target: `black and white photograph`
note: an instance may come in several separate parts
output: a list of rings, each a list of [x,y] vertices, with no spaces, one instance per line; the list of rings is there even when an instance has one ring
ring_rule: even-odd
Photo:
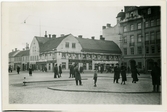
[[[119,105],[126,106],[125,111],[134,106],[147,106],[153,110],[163,110],[167,100],[166,79],[166,4],[165,0],[158,1],[154,0],[151,2],[137,1],[131,2],[127,0],[127,2],[115,1],[54,1],[47,2],[45,1],[2,2],[2,89],[2,98],[3,110],[32,110],[36,109],[40,110],[44,109],[61,111],[64,110],[83,110],[89,107],[93,109],[99,111],[101,105],[101,110],[105,111],[114,105],[119,109]],[[137,108],[140,110],[145,108]]]

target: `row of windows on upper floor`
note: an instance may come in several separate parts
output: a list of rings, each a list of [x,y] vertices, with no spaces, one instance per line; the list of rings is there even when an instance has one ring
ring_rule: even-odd
[[[14,61],[29,61],[29,57],[28,56],[24,56],[22,57],[16,57],[15,56]]]
[[[160,31],[158,31],[155,33],[156,32],[145,33],[145,36],[143,37],[145,42],[147,42],[148,45],[150,41],[151,44],[153,44],[158,42],[159,45],[160,41]],[[142,35],[140,34],[138,34],[137,37],[136,39],[135,36],[134,35],[130,35],[130,39],[127,38],[127,36],[124,36],[122,39],[123,43],[127,43],[127,40],[130,40],[130,43],[135,43],[135,41],[137,38],[137,42],[140,42],[138,43],[142,42]]]
[[[138,30],[142,29],[142,23],[140,22],[138,23],[137,24],[137,25],[135,24],[137,23],[131,24],[129,25],[131,26],[124,26],[123,28],[123,32],[133,31],[134,30]],[[160,19],[158,19],[149,21],[147,20],[145,23],[145,28],[152,27],[158,25],[156,26],[160,25]],[[138,26],[136,27],[134,26]]]
[[[68,42],[65,43],[65,48],[70,48],[70,43]],[[76,43],[72,43],[71,49],[72,48],[76,48]]]
[[[130,55],[139,54],[143,54],[143,47],[139,46],[138,48],[137,46],[137,52],[134,47],[128,48],[130,49],[126,48],[123,48],[123,51],[124,55]],[[161,52],[160,45],[156,45],[158,46],[146,46],[145,49],[145,53],[147,54],[151,54],[160,53]],[[129,54],[128,52],[127,49],[128,50],[130,50]],[[135,51],[136,51],[136,52],[135,53]]]

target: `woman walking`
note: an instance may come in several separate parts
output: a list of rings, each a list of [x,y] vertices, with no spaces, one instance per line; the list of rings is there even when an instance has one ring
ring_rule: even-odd
[[[132,79],[133,77],[132,83],[136,83],[138,81],[138,77],[137,74],[140,75],[137,69],[137,66],[135,66],[131,69],[132,75]]]
[[[121,85],[124,84],[125,86],[125,81],[127,81],[126,74],[126,68],[122,62],[121,68],[121,72],[122,80]]]

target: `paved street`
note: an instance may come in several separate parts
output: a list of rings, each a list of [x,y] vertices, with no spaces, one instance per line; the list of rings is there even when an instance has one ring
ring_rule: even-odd
[[[127,80],[126,85],[122,85],[120,84],[121,80],[119,80],[119,84],[113,83],[113,74],[109,73],[98,74],[98,76],[97,87],[93,87],[93,73],[88,72],[88,73],[81,74],[82,78],[83,86],[76,86],[73,78],[69,78],[69,74],[67,73],[63,73],[61,78],[54,79],[53,77],[53,73],[49,72],[47,73],[38,71],[34,72],[32,77],[29,76],[28,72],[22,72],[18,75],[14,70],[14,72],[9,74],[9,103],[20,104],[149,104],[161,104],[161,93],[152,93],[152,85],[151,78],[149,74],[142,74],[139,76],[139,80],[136,84],[131,82],[132,81],[131,74],[127,74]],[[26,78],[25,82],[32,82],[30,83],[26,83],[26,86],[23,86],[23,80],[25,76]]]

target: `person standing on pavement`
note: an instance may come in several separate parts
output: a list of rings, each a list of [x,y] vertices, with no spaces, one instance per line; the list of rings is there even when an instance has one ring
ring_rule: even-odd
[[[58,74],[58,69],[57,64],[55,64],[54,71],[54,78],[57,78]]]
[[[61,77],[62,72],[62,68],[60,63],[59,68],[59,77]]]
[[[94,74],[93,78],[94,82],[94,87],[98,86],[96,85],[97,81],[97,69],[95,68],[94,70]]]
[[[126,68],[122,62],[121,68],[121,72],[122,80],[121,85],[124,84],[125,86],[125,81],[127,81],[126,74]]]
[[[75,74],[75,78],[76,84],[78,87],[78,82],[79,80],[79,85],[82,85],[81,76],[79,70],[78,64],[75,64],[75,69],[74,67]]]
[[[30,64],[29,71],[29,76],[32,76],[32,66]]]
[[[115,83],[116,80],[116,83],[120,83],[118,81],[120,77],[120,71],[119,64],[117,63],[115,68],[114,69],[114,79],[113,83]]]
[[[70,67],[70,74],[69,78],[71,78],[75,77],[74,74],[74,67],[73,63]]]
[[[161,75],[161,71],[160,66],[159,68],[156,62],[154,63],[154,67],[153,67],[151,72],[152,80],[153,88],[153,92],[159,92],[160,79]]]
[[[136,83],[138,80],[138,76],[136,75],[140,75],[140,74],[137,69],[137,66],[135,66],[131,68],[132,78],[133,78],[132,83]]]
[[[19,75],[20,69],[19,64],[17,67],[17,72]]]

